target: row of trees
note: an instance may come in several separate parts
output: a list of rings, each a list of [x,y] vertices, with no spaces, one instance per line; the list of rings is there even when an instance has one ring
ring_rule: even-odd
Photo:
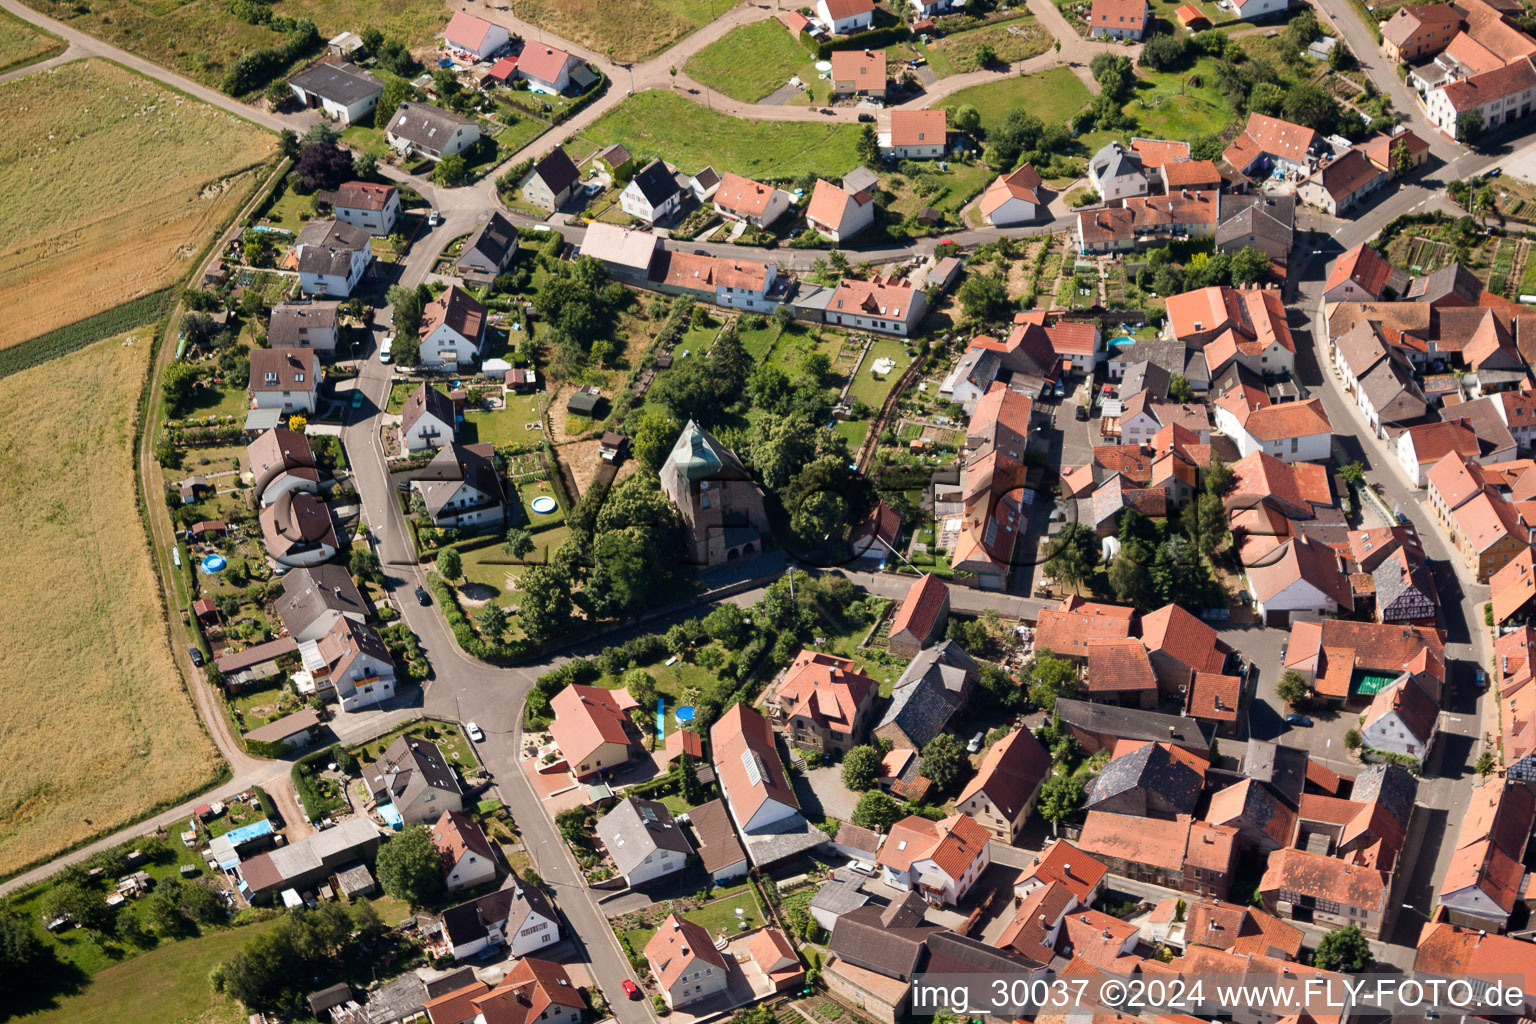
[[[346,972],[362,961],[361,948],[379,938],[387,929],[371,902],[362,900],[349,907],[335,901],[323,901],[312,911],[291,913],[281,918],[275,926],[253,937],[234,956],[216,966],[209,976],[213,987],[257,1011],[300,1011],[305,994],[315,988],[318,976]]]

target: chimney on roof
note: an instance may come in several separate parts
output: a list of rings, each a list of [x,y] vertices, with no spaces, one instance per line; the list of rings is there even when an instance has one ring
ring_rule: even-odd
[[[1481,942],[1486,935],[1486,930],[1479,930],[1477,940],[1474,944],[1474,949],[1479,947]]]

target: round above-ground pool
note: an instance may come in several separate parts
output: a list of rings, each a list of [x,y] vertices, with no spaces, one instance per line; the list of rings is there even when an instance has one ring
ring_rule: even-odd
[[[549,514],[555,512],[558,504],[552,496],[540,496],[533,499],[530,504],[532,511],[539,514]]]
[[[693,720],[695,716],[695,710],[692,706],[684,705],[676,708],[674,712],[675,719],[680,723],[687,723]]]
[[[214,574],[223,570],[227,565],[227,561],[224,556],[216,554],[212,554],[205,557],[200,564],[201,571],[205,574]]]

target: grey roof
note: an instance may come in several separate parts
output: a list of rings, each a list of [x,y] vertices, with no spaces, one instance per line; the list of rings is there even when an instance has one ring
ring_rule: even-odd
[[[429,413],[447,426],[452,427],[455,421],[455,413],[452,399],[445,393],[432,386],[430,382],[424,380],[419,386],[406,400],[401,411],[401,429],[408,432],[422,416]]]
[[[1220,218],[1215,237],[1218,246],[1238,238],[1254,235],[1282,243],[1288,247],[1292,244],[1294,231],[1295,196],[1276,196],[1265,194],[1222,194],[1220,201]]]
[[[346,983],[342,982],[320,990],[309,993],[306,997],[306,1001],[311,1013],[318,1017],[323,1012],[348,1001],[353,997],[351,987]]]
[[[252,860],[265,858],[280,880],[293,879],[331,864],[339,864],[341,859],[349,856],[361,848],[377,843],[380,838],[378,828],[366,817],[345,819],[334,827],[311,835],[289,845],[272,850]]]
[[[893,689],[892,700],[876,729],[893,723],[918,747],[924,746],[941,731],[961,705],[967,676],[973,678],[980,670],[973,658],[951,639],[921,651],[912,661]]]
[[[307,93],[312,93],[341,104],[349,106],[372,95],[376,96],[382,92],[384,84],[364,70],[352,64],[320,64],[301,72],[290,79],[290,84],[295,85]]]
[[[462,790],[456,776],[436,744],[425,738],[410,736],[399,736],[373,765],[366,769],[365,783],[380,801],[408,805],[416,795],[427,788],[462,796]]]
[[[291,634],[303,633],[311,623],[329,611],[365,618],[366,605],[348,570],[338,564],[324,564],[319,566],[297,568],[289,572],[282,580],[283,593],[275,603],[276,614]]]
[[[329,328],[333,330],[337,327],[337,301],[285,304],[274,307],[271,311],[268,333],[268,346],[272,348],[300,347],[299,333],[302,328],[317,329]]]
[[[579,180],[580,172],[576,165],[562,148],[557,146],[537,162],[530,173],[540,178],[551,192],[557,196]]]
[[[367,246],[370,236],[366,229],[333,220],[312,221],[301,231],[297,241],[299,249],[298,269],[303,273],[326,275],[345,276],[349,273],[353,254]]]
[[[869,896],[862,891],[859,878],[855,877],[849,880],[839,880],[834,877],[820,888],[810,902],[811,909],[818,909],[839,916],[857,909],[868,902]]]
[[[951,932],[938,932],[926,941],[928,957],[923,973],[939,976],[950,975],[977,975],[985,977],[1004,978],[1024,977],[1033,969],[1047,965],[1027,958],[1011,949],[991,946],[964,935]]]
[[[796,813],[744,835],[747,854],[755,866],[764,868],[793,857],[797,857],[829,842],[825,832],[810,824],[802,815]]]
[[[1149,362],[1162,367],[1171,373],[1179,373],[1192,383],[1209,381],[1210,376],[1202,350],[1188,348],[1181,340],[1161,337],[1141,340],[1123,351],[1119,357],[1129,365],[1140,362]]]
[[[516,228],[497,210],[467,241],[457,261],[457,267],[493,268],[498,272],[506,267],[515,253],[519,238]]]
[[[1478,399],[1449,406],[1442,410],[1442,418],[1449,421],[1464,421],[1465,425],[1472,430],[1479,444],[1479,457],[1485,461],[1497,461],[1500,453],[1510,452],[1512,458],[1516,445],[1515,439],[1498,411],[1501,407],[1498,399],[1491,395]],[[1478,370],[1479,381],[1486,386],[1494,375]],[[1525,378],[1524,370],[1513,374],[1516,379],[1521,380]]]
[[[270,722],[245,734],[244,739],[260,742],[279,742],[292,735],[320,725],[319,713],[313,709],[307,708]]]
[[[1185,762],[1173,757],[1161,743],[1149,742],[1128,753],[1110,760],[1090,785],[1086,805],[1090,810],[1095,805],[1123,793],[1134,791],[1152,792],[1159,795],[1179,813],[1192,814],[1203,790],[1203,777]]]
[[[1429,302],[1435,302],[1454,295],[1470,305],[1477,305],[1483,290],[1480,280],[1458,263],[1453,262],[1427,275],[1413,278],[1405,295],[1405,299]]]
[[[504,934],[514,935],[529,915],[536,914],[558,924],[558,919],[546,895],[537,887],[525,884],[513,875],[502,889],[443,911],[439,917],[444,931],[454,945],[461,945],[484,938],[492,924],[505,922]]]
[[[1091,733],[1135,740],[1161,740],[1184,747],[1208,750],[1214,733],[1211,725],[1192,718],[1063,698],[1056,701],[1055,713],[1058,720]]]
[[[1376,593],[1376,603],[1379,611],[1385,613],[1396,602],[1406,594],[1416,591],[1432,604],[1439,602],[1431,573],[1423,559],[1409,556],[1409,571],[1404,573],[1397,559],[1386,559],[1371,573]]]
[[[1263,784],[1272,792],[1293,807],[1297,807],[1304,788],[1309,757],[1306,750],[1265,741],[1249,739],[1243,766],[1243,775]]]
[[[1386,763],[1369,766],[1357,776],[1351,794],[1351,800],[1360,803],[1378,802],[1398,823],[1406,828],[1415,806],[1418,783],[1418,778],[1396,764]]]
[[[841,186],[845,191],[855,194],[862,192],[870,192],[879,185],[879,176],[869,168],[862,165],[851,170],[842,178]]]
[[[500,481],[484,444],[470,445],[446,444],[417,477],[424,502],[432,516],[436,517],[456,493],[460,482],[468,484],[500,501],[504,500]]]
[[[1266,391],[1262,376],[1250,369],[1240,361],[1232,360],[1211,380],[1210,395],[1211,399],[1219,398],[1238,386],[1251,387],[1261,391]]]
[[[426,982],[427,999],[431,1000],[476,983],[476,978],[472,967],[463,967],[439,978]]]
[[[669,850],[686,856],[692,853],[692,848],[664,804],[630,797],[620,802],[597,822],[596,831],[615,863],[618,873],[627,876],[658,850]]]
[[[1399,422],[1414,419],[1427,413],[1428,404],[1416,385],[1398,365],[1395,360],[1386,359],[1368,371],[1358,382],[1384,423]],[[1385,408],[1401,395],[1407,395],[1414,403],[1414,407],[1403,416],[1394,418],[1384,415]]]
[[[1144,174],[1140,155],[1125,149],[1119,142],[1110,142],[1103,146],[1092,158],[1089,165],[1092,175],[1099,179]]]
[[[721,181],[721,176],[710,165],[692,176],[692,181],[696,182],[699,188],[707,191],[718,186]]]
[[[872,906],[864,906],[840,916],[828,942],[828,949],[839,958],[855,966],[897,979],[908,980],[915,974],[925,950],[928,938],[943,930],[938,925],[924,924],[901,926],[889,926],[884,922],[880,909]]]
[[[473,119],[462,117],[430,104],[406,102],[400,105],[390,118],[387,129],[390,134],[416,145],[434,151],[439,151],[458,127],[477,124]]]
[[[1122,402],[1143,391],[1148,391],[1152,397],[1159,400],[1166,399],[1172,375],[1166,368],[1155,363],[1143,361],[1127,367],[1119,391],[1119,397]]]
[[[635,174],[631,180],[652,207],[660,206],[677,193],[679,188],[675,178],[662,161],[656,158]]]

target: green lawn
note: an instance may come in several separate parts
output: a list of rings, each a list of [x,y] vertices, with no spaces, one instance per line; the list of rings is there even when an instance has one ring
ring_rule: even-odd
[[[220,388],[213,385],[191,390],[181,406],[183,418],[197,418],[213,416],[232,416],[243,422],[247,409],[247,391],[242,388]]]
[[[778,328],[770,322],[767,326],[758,330],[742,330],[738,332],[738,337],[744,349],[756,361],[760,361],[771,351],[779,333]]]
[[[1238,117],[1227,98],[1216,86],[1217,61],[1202,57],[1192,68],[1182,72],[1164,73],[1141,68],[1137,72],[1139,81],[1135,95],[1124,110],[1139,121],[1138,136],[1179,140],[1188,140],[1200,135],[1220,133]]]
[[[477,762],[471,744],[458,725],[436,721],[416,720],[350,750],[365,766],[376,760],[401,735],[419,736],[434,741],[448,760],[465,768],[473,768]]]
[[[760,927],[765,923],[751,891],[742,891],[735,895],[714,901],[700,908],[684,912],[681,916],[685,919],[702,926],[708,931],[711,940],[717,939],[723,930],[729,935],[734,935],[739,931]],[[627,930],[623,933],[636,951],[642,951],[655,931],[652,927],[643,926]],[[748,929],[737,929],[737,921],[747,922]],[[743,912],[739,918],[736,913],[737,908]]]
[[[763,926],[764,921],[753,894],[749,891],[725,899],[717,900],[695,910],[686,912],[683,917],[705,928],[712,939],[718,938],[723,932],[731,936],[737,932]],[[746,923],[747,929],[738,928],[738,922]],[[743,912],[738,916],[737,910]]]
[[[303,704],[287,686],[270,686],[256,689],[231,697],[228,702],[232,710],[239,711],[242,715],[245,730],[250,731],[292,712],[302,709]]]
[[[528,522],[527,527],[537,533],[549,528],[563,524],[566,517],[566,510],[560,503],[555,491],[546,481],[532,480],[518,486],[517,491]],[[556,497],[557,508],[551,513],[534,513],[531,507],[531,501],[542,496]]]
[[[245,1017],[237,1003],[212,992],[207,975],[214,965],[227,959],[256,935],[275,926],[276,919],[240,928],[208,933],[199,938],[173,943],[102,971],[80,993],[59,998],[53,1008],[23,1018],[30,1024],[162,1024],[168,1020],[208,1024],[243,1021]]]
[[[350,146],[373,155],[381,160],[388,155],[389,149],[382,130],[370,126],[352,125],[342,130],[340,137],[342,141]]]
[[[504,608],[516,608],[519,602],[517,592],[509,588],[508,577],[518,577],[528,564],[542,564],[570,535],[569,528],[563,525],[534,533],[535,548],[526,557],[523,564],[512,563],[501,544],[495,544],[462,553],[463,574],[468,581],[490,588],[493,592],[490,601]]]
[[[950,95],[942,106],[952,111],[964,105],[974,106],[980,115],[983,128],[990,130],[1000,126],[1014,110],[1026,110],[1048,124],[1064,124],[1090,101],[1091,94],[1079,78],[1067,67],[1058,67],[1029,75],[1013,77],[964,89]]]
[[[515,122],[511,122],[495,136],[500,152],[499,159],[506,159],[532,142],[548,130],[549,126],[540,120],[520,114]],[[511,114],[503,110],[498,116],[504,120],[510,120]]]
[[[893,338],[880,338],[872,345],[860,366],[850,389],[851,396],[878,410],[911,361],[903,342]],[[895,368],[882,377],[875,377],[871,368],[879,358],[890,358],[895,364]]]
[[[653,154],[690,173],[712,166],[754,178],[780,180],[814,173],[835,180],[859,163],[855,147],[861,131],[858,125],[750,121],[708,111],[680,96],[664,90],[647,90],[625,100],[584,131],[585,138],[600,145],[622,142],[642,159]]]
[[[718,676],[711,671],[691,661],[681,660],[670,666],[665,664],[666,657],[657,661],[638,666],[647,670],[654,682],[658,695],[667,696],[669,709],[676,698],[688,689],[697,689],[711,694],[721,685]],[[619,676],[604,676],[599,678],[594,685],[604,688],[613,689],[621,685]]]
[[[733,29],[688,59],[682,70],[700,83],[743,102],[755,102],[772,93],[797,74],[806,82],[815,82],[814,56],[776,19],[768,19]]]
[[[460,442],[466,444],[483,443],[487,442],[499,446],[526,444],[536,433],[525,429],[527,418],[518,411],[504,409],[499,410],[470,410],[465,412],[465,421],[460,430]]]

